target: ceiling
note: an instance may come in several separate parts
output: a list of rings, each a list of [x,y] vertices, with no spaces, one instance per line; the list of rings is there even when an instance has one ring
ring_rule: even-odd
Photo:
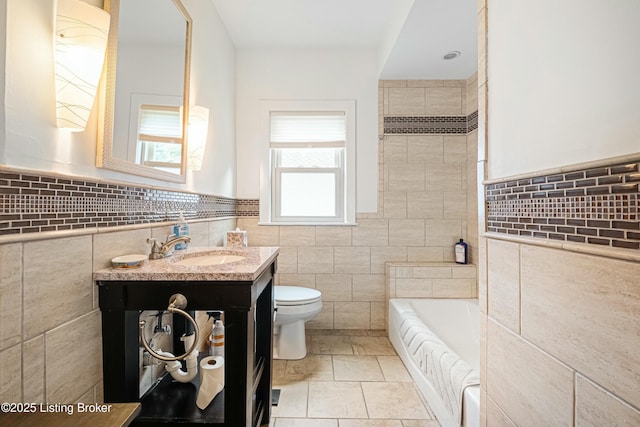
[[[362,48],[380,49],[381,56],[389,52],[380,74],[380,79],[464,79],[472,75],[477,69],[477,0],[230,0],[212,0],[236,47],[240,49],[265,48]],[[441,58],[449,51],[460,51],[461,55],[454,60],[446,61]]]

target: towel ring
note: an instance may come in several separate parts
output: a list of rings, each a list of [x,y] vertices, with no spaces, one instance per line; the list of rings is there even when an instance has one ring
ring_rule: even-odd
[[[187,300],[182,294],[176,294],[171,297],[167,311],[181,315],[191,322],[194,328],[194,339],[190,348],[182,355],[170,357],[159,354],[150,347],[146,340],[144,329],[146,324],[146,320],[140,320],[139,324],[142,343],[146,351],[147,351],[154,357],[163,361],[177,361],[182,360],[195,350],[198,344],[199,332],[198,326],[194,318],[180,308],[185,308]]]

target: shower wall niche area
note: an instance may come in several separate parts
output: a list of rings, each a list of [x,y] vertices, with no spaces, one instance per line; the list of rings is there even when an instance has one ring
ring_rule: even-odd
[[[106,403],[127,402],[141,402],[143,409],[132,425],[155,425],[165,423],[185,426],[206,425],[242,427],[255,427],[269,423],[271,406],[272,340],[274,307],[273,300],[273,276],[275,272],[277,247],[275,253],[257,272],[253,279],[232,280],[228,278],[220,280],[206,280],[202,274],[192,280],[134,280],[136,272],[116,273],[105,270],[95,273],[94,277],[99,288],[99,301],[102,314],[104,397]],[[198,379],[188,383],[175,382],[169,374],[140,398],[140,373],[139,320],[141,310],[165,311],[173,294],[183,294],[188,302],[185,312],[223,310],[225,325],[225,354],[224,365],[225,387],[204,410],[198,409],[196,402]],[[171,334],[175,353],[183,354],[184,344],[178,339],[186,331],[182,315],[173,314]]]

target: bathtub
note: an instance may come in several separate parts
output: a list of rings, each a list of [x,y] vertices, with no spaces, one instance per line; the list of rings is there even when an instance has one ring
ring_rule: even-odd
[[[477,299],[389,299],[389,338],[408,370],[418,388],[443,427],[452,427],[460,425],[447,406],[437,389],[423,372],[418,362],[412,353],[417,343],[412,341],[411,346],[403,340],[402,328],[405,332],[409,321],[422,330],[430,331],[435,337],[422,334],[414,339],[419,340],[424,335],[434,342],[438,342],[452,350],[451,356],[458,358],[465,362],[454,362],[469,369],[469,378],[479,378],[479,312]],[[462,425],[466,427],[479,427],[479,396],[480,392],[479,385],[471,385],[464,388],[462,400]]]

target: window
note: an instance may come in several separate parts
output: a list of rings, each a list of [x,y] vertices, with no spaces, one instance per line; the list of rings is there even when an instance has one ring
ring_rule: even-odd
[[[285,223],[310,223],[314,224],[331,223],[352,223],[355,217],[354,188],[355,172],[353,126],[349,126],[349,113],[348,109],[322,110],[278,110],[270,109],[268,114],[269,120],[269,185],[268,222]]]
[[[179,107],[155,105],[140,105],[139,124],[137,136],[136,163],[169,172],[180,173],[182,165],[182,136],[181,113]]]

